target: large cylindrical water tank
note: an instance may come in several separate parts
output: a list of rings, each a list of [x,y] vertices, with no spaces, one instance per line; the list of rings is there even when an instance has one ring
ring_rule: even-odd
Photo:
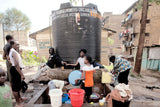
[[[53,46],[56,50],[56,51],[64,61],[68,61],[71,63],[75,63],[79,54],[79,50],[82,48],[88,49],[87,50],[87,54],[88,54],[94,59],[99,60],[100,58],[101,30],[101,26],[100,13],[98,10],[96,5],[90,4],[87,5],[83,7],[74,7],[69,3],[64,3],[63,5],[62,3],[60,9],[56,11],[52,11],[52,17],[53,39]]]

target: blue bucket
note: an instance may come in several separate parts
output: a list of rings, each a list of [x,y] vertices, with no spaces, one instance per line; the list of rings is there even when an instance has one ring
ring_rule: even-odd
[[[65,103],[68,99],[69,95],[67,94],[63,94],[62,99],[62,103]],[[63,96],[64,96],[64,97],[63,98]]]
[[[81,72],[77,70],[73,71],[70,73],[68,78],[71,85],[75,86],[79,86],[82,82],[83,81],[79,81],[77,85],[75,85],[75,80],[80,79],[81,79],[82,72]]]

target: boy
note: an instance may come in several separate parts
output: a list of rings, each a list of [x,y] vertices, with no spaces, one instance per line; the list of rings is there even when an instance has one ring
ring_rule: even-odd
[[[0,107],[12,107],[12,95],[11,88],[7,85],[5,84],[6,76],[4,70],[0,68]]]
[[[4,46],[3,51],[4,51],[3,54],[3,59],[6,60],[7,74],[7,80],[9,80],[11,84],[11,77],[10,71],[11,65],[7,59],[7,51],[10,46],[10,42],[14,39],[13,38],[11,35],[7,35],[6,38],[7,44]]]
[[[85,91],[85,95],[87,98],[87,102],[90,102],[89,98],[90,100],[90,96],[92,93],[92,88],[94,84],[93,77],[93,72],[95,72],[94,67],[93,69],[93,65],[91,65],[92,59],[90,56],[86,55],[85,58],[85,59],[84,61],[85,65],[82,70],[83,70],[83,75],[81,79],[79,79],[75,80],[76,85],[77,84],[79,80],[84,80],[84,84],[82,84],[82,89],[86,90]]]

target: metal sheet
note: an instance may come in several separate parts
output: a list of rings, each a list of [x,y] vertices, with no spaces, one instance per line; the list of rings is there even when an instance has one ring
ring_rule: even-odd
[[[155,48],[150,48],[149,53],[149,59],[160,59],[160,47],[153,47]]]

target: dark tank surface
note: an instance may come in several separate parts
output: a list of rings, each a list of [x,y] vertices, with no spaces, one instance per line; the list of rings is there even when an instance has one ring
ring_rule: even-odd
[[[83,7],[74,7],[72,6],[68,3],[63,3],[65,4],[61,4],[61,8],[59,10],[55,11],[52,12],[52,16],[53,36],[53,45],[57,52],[61,57],[64,61],[68,61],[72,63],[76,62],[79,53],[78,53],[81,48],[83,48],[87,49],[89,55],[94,59],[99,60],[100,58],[100,47],[101,31],[101,27],[100,14],[97,9],[97,6],[92,4],[89,4]]]

